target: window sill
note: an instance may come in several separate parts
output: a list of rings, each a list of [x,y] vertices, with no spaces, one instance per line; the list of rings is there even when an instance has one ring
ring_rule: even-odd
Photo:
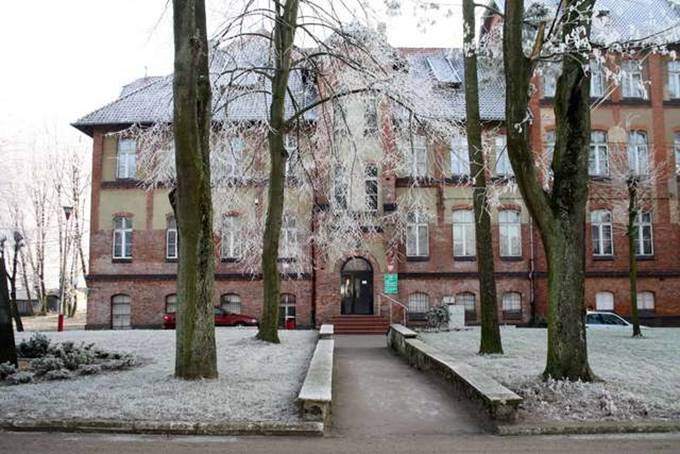
[[[589,178],[593,181],[598,181],[607,182],[611,180],[611,177],[608,175],[602,175],[596,174],[590,175],[589,173]]]
[[[139,188],[139,184],[140,184],[139,180],[135,179],[120,179],[116,178],[115,180],[109,181],[102,181],[100,186],[104,189],[122,189]]]
[[[393,202],[394,203],[384,203],[383,206],[383,211],[386,212],[392,212],[397,210],[397,204]]]
[[[619,104],[624,105],[650,105],[651,103],[650,99],[649,98],[637,97],[623,97],[619,102]]]
[[[297,261],[297,259],[292,257],[281,257],[277,259],[278,264],[279,263],[296,263]]]
[[[240,259],[239,258],[229,257],[222,257],[221,260],[222,263],[236,263],[240,261]]]
[[[501,256],[500,259],[502,261],[511,262],[515,262],[524,261],[523,256]]]
[[[595,256],[596,255],[592,256],[592,258],[593,261],[612,261],[616,258],[612,255],[610,255],[604,256],[606,255],[599,256]]]
[[[129,258],[112,258],[112,263],[132,263],[132,259],[131,257]]]
[[[430,260],[429,254],[428,256],[407,256],[406,259],[407,262],[425,262]]]
[[[636,258],[637,261],[654,261],[655,259],[655,255],[637,255]]]
[[[459,262],[472,262],[476,261],[476,256],[454,256],[454,261]]]
[[[680,106],[680,98],[670,98],[672,99],[664,100],[663,104],[669,106]]]
[[[178,262],[178,258],[167,258],[167,256],[165,260],[167,264],[168,263],[176,263]]]
[[[497,175],[493,177],[492,176],[491,181],[495,183],[507,183],[511,182],[515,180],[515,176],[513,175]]]
[[[513,311],[514,312],[509,312],[503,311],[503,319],[506,320],[521,320],[522,318],[522,313]]]

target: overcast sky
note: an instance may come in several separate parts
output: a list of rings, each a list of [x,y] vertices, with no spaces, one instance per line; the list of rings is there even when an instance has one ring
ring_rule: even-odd
[[[171,72],[173,52],[172,42],[171,5],[166,9],[167,0],[20,0],[2,2],[0,9],[0,56],[3,62],[0,74],[0,140],[4,140],[3,151],[24,156],[36,136],[44,135],[46,130],[58,135],[61,141],[89,146],[89,139],[69,126],[70,122],[115,99],[123,85],[146,74],[159,75]],[[452,47],[461,43],[460,0],[453,0],[435,15],[442,19],[424,34],[410,7],[405,7],[402,16],[385,18],[389,42],[398,46]],[[225,0],[208,0],[209,28],[213,29],[218,22]],[[384,0],[375,0],[375,9],[383,9]],[[449,8],[455,15],[443,19]]]

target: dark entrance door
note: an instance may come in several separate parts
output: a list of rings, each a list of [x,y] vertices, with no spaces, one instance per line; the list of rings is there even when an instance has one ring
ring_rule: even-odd
[[[346,262],[341,271],[341,293],[342,301],[341,312],[343,315],[348,314],[359,314],[368,315],[373,314],[373,273],[369,262],[361,258],[355,257]]]

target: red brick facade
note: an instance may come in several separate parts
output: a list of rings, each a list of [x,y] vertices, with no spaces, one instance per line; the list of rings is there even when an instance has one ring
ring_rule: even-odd
[[[127,182],[105,181],[102,170],[104,163],[104,134],[113,128],[93,129],[93,154],[89,292],[87,328],[107,328],[111,326],[111,302],[114,295],[124,294],[130,296],[130,319],[132,327],[160,327],[165,311],[165,298],[175,293],[176,263],[165,259],[165,230],[159,228],[153,191],[146,193]],[[654,255],[639,261],[638,291],[653,291],[655,302],[654,312],[645,314],[656,317],[660,323],[680,322],[680,257],[675,249],[680,243],[680,226],[672,135],[680,130],[680,103],[668,99],[664,91],[666,62],[661,56],[651,56],[646,63],[646,73],[650,79],[650,100],[623,100],[618,92],[593,115],[593,124],[602,129],[625,123],[648,132],[651,158],[668,170],[659,183],[654,201],[653,231]],[[417,292],[428,293],[430,304],[440,304],[444,297],[464,292],[473,292],[479,305],[475,260],[453,259],[451,213],[445,207],[444,195],[448,184],[440,181],[430,185],[437,192],[437,216],[429,231],[429,257],[415,261],[390,257],[374,257],[370,252],[358,250],[354,255],[367,259],[373,269],[374,313],[388,314],[387,302],[378,308],[384,275],[390,265],[399,276],[399,294],[394,298],[406,305],[411,294]],[[507,323],[527,323],[534,314],[545,314],[546,294],[546,263],[538,232],[527,222],[522,222],[522,256],[511,260],[499,257],[498,226],[494,224],[493,248],[497,256],[496,266],[500,321]],[[340,274],[344,259],[330,265],[314,256],[315,269],[298,278],[284,279],[281,291],[296,296],[296,326],[304,327],[316,326],[340,314]],[[596,292],[607,291],[614,294],[615,311],[626,317],[630,312],[627,275],[627,239],[623,231],[614,230],[614,256],[606,259],[595,259],[591,253],[590,225],[587,225],[586,265],[587,270],[586,305],[594,309]],[[112,260],[112,224],[102,217],[102,195],[120,193],[142,197],[144,215],[134,214],[133,251],[131,260]],[[221,294],[236,293],[241,297],[241,312],[259,317],[262,303],[262,293],[259,278],[241,274],[234,264],[221,262],[217,255],[215,302]],[[544,133],[551,128],[550,103],[537,97],[530,103],[535,117],[531,136],[535,149],[541,150]],[[380,178],[380,190],[385,204],[394,203],[399,180],[387,169]],[[521,296],[521,316],[505,316],[499,303],[505,292],[518,292]],[[592,200],[589,208],[606,207],[607,201]],[[437,153],[448,153],[444,147],[434,147]],[[129,211],[128,206],[118,206],[116,212]],[[518,207],[526,220],[526,208]]]

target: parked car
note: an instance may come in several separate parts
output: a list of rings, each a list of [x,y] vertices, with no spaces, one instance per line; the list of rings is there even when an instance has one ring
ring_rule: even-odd
[[[219,307],[214,307],[214,314],[215,326],[258,326],[258,321],[255,317],[248,315],[231,313]],[[176,313],[167,313],[163,318],[165,329],[174,329],[176,326]]]
[[[616,314],[611,312],[601,311],[587,311],[586,318],[586,326],[589,328],[619,328],[632,326],[629,322]]]

